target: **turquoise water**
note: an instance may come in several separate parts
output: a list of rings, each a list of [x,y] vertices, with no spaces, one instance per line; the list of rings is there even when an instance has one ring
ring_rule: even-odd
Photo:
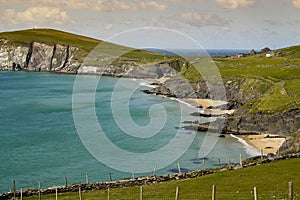
[[[12,72],[0,72],[0,173],[0,192],[10,191],[12,179],[16,181],[17,189],[24,188],[36,188],[39,179],[43,188],[55,185],[64,185],[64,177],[68,177],[69,183],[84,183],[86,173],[88,173],[90,182],[109,181],[109,173],[112,173],[112,179],[117,180],[131,176],[131,172],[123,172],[101,163],[87,150],[81,141],[74,123],[72,109],[72,95],[75,76],[44,73]],[[173,155],[160,155],[152,165],[158,167],[157,174],[168,174],[176,170],[178,161],[183,169],[201,169],[202,158],[199,158],[199,152],[206,134],[176,129],[182,125],[182,120],[196,120],[198,119],[189,115],[196,110],[194,108],[180,103],[174,100],[157,96],[145,94],[139,91],[147,88],[144,81],[127,79],[123,81],[121,90],[113,88],[120,79],[116,78],[102,77],[95,94],[95,109],[99,124],[106,136],[113,144],[126,151],[137,153],[146,153],[161,149],[175,138],[183,142],[177,146],[186,144],[185,138],[193,138],[193,142],[180,158],[175,160],[160,170],[160,165]],[[141,138],[128,135],[119,125],[112,113],[112,91],[117,91],[118,101],[124,101],[124,108],[128,106],[132,120],[139,126],[146,126],[150,123],[149,110],[151,106],[159,104],[164,108],[166,116],[164,125],[157,135],[146,138]],[[238,162],[240,153],[245,158],[251,156],[246,153],[245,147],[234,138],[228,137],[219,139],[213,150],[206,157],[206,167],[214,167],[219,159],[225,164],[230,157],[232,162]],[[105,154],[120,165],[126,165],[130,161],[122,160],[119,155],[108,149],[102,149]],[[122,107],[114,112],[121,116],[127,110]],[[152,172],[144,172],[135,176],[152,174]],[[171,151],[175,153],[181,148],[174,147]],[[138,165],[132,166],[132,170],[139,169]],[[125,98],[132,92],[129,102]],[[87,79],[96,79],[92,76],[86,76]],[[132,87],[139,87],[133,92]],[[146,160],[139,160],[141,164]]]

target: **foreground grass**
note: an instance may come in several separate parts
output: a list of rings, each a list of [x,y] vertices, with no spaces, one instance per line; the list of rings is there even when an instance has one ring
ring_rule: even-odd
[[[221,172],[214,174],[198,178],[185,180],[173,181],[146,186],[143,187],[143,199],[152,200],[160,199],[173,200],[175,197],[176,186],[180,188],[179,199],[185,199],[189,200],[198,199],[211,199],[211,191],[212,185],[216,185],[217,189],[216,198],[224,200],[241,199],[253,199],[252,189],[257,186],[258,195],[259,199],[288,199],[288,182],[292,181],[294,185],[294,199],[300,199],[300,159],[291,159],[293,160],[288,160],[265,164],[258,166],[232,171]],[[139,187],[112,189],[110,189],[110,199],[114,200],[127,199],[139,199]],[[107,191],[85,191],[83,194],[83,200],[107,199]],[[63,194],[60,194],[58,199],[63,200],[79,199],[78,193],[67,193]],[[42,196],[42,199],[49,200],[55,199],[55,195],[49,195],[45,196]],[[38,197],[31,197],[25,199],[36,199]]]

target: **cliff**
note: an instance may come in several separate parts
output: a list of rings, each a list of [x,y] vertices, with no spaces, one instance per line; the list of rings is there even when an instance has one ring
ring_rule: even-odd
[[[180,61],[175,57],[170,58],[164,55],[130,48],[117,45],[76,35],[54,30],[42,29],[33,29],[21,31],[4,33],[0,33],[0,70],[13,71],[29,71],[83,74],[98,74],[112,76],[118,76],[138,78],[151,78],[170,77],[177,74],[176,68],[180,67]],[[121,54],[125,51],[125,55]]]

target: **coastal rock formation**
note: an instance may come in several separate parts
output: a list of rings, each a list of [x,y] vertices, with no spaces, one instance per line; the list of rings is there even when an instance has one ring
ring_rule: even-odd
[[[97,55],[87,60],[78,60],[77,56],[75,56],[79,49],[79,48],[71,46],[59,44],[48,44],[40,42],[32,42],[29,46],[10,44],[6,39],[1,39],[0,48],[0,70],[14,71],[18,71],[22,70],[27,71],[34,71],[53,72],[81,74],[94,74],[121,77],[119,76],[134,78],[152,78],[171,77],[177,75],[177,69],[179,69],[181,64],[179,60],[172,61],[153,64],[141,64],[134,61],[121,61],[110,56],[105,56]]]
[[[52,62],[52,58],[54,55],[54,46],[51,46],[46,44],[35,42],[34,41],[31,45],[29,54],[28,52],[29,58],[27,68],[28,71],[50,71],[51,69]]]
[[[193,124],[185,126],[184,128],[202,131],[220,132],[226,134],[274,134],[289,137],[299,129],[300,129],[300,109],[293,109],[280,113],[275,113],[275,114],[259,112],[253,113],[249,113],[249,109],[242,107],[247,103],[262,96],[272,87],[272,83],[262,79],[248,78],[238,79],[232,80],[228,80],[224,82],[224,86],[228,103],[229,102],[227,106],[224,106],[220,109],[236,109],[236,112],[232,115],[226,116],[225,122],[222,120],[218,120],[210,124]],[[170,79],[160,86],[145,92],[147,93],[178,97],[179,98],[210,98],[211,94],[207,87],[205,82],[201,81],[194,83],[190,83],[181,77],[175,77]]]
[[[4,71],[22,71],[20,70],[29,71],[43,71],[47,72],[52,71],[68,73],[76,73],[81,64],[74,57],[75,52],[79,49],[76,47],[66,46],[59,44],[51,45],[43,43],[37,42],[31,43],[28,47],[20,45],[9,44],[5,39],[0,46],[0,70]]]
[[[5,45],[5,44],[0,47],[0,70],[5,70],[10,71],[17,70],[21,70],[25,68],[27,66],[26,61],[29,50],[29,47],[15,46]]]

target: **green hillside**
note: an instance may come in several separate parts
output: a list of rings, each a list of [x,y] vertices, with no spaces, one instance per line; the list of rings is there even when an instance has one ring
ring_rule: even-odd
[[[79,48],[75,55],[77,59],[81,61],[97,46],[96,52],[100,54],[117,55],[123,54],[123,52],[129,52],[122,56],[125,60],[126,59],[134,60],[138,62],[144,60],[144,62],[151,62],[164,60],[166,56],[161,54],[131,48],[114,44],[91,38],[74,34],[52,29],[27,29],[29,30],[24,30],[9,32],[4,32],[0,33],[0,39],[4,38],[8,40],[7,45],[19,46],[29,46],[31,42],[39,42],[51,45],[57,44],[73,46]],[[97,47],[100,43],[101,45]],[[3,40],[0,44],[3,43]]]
[[[267,58],[265,54],[248,55],[248,56],[238,58],[230,57],[213,57],[214,63],[217,67],[225,83],[233,80],[242,82],[246,79],[252,79],[247,84],[243,84],[244,88],[242,88],[245,93],[250,92],[250,89],[261,95],[262,93],[262,97],[249,102],[244,108],[248,109],[252,112],[256,113],[257,112],[274,113],[281,112],[295,108],[300,108],[300,45],[288,48],[280,49],[273,51],[274,56]],[[184,71],[184,76],[193,82],[196,82],[203,79],[197,71],[206,70],[207,66],[211,66],[210,59],[204,60],[200,63],[190,67]]]
[[[257,187],[258,198],[267,200],[276,199],[288,199],[288,182],[292,181],[294,186],[294,199],[300,199],[300,172],[298,169],[300,165],[300,159],[292,159],[265,164],[233,171],[219,172],[216,174],[209,175],[199,178],[173,181],[156,184],[143,187],[143,199],[152,200],[162,199],[169,200],[175,199],[175,191],[176,187],[180,187],[179,199],[192,200],[211,199],[211,195],[212,185],[216,185],[216,199],[228,200],[237,199],[254,199],[253,194],[253,188]],[[139,186],[130,188],[110,189],[110,199],[112,200],[139,199]],[[107,199],[107,191],[87,191],[83,192],[83,200]],[[71,193],[59,194],[58,199],[63,200],[79,199],[78,192]],[[45,200],[55,199],[55,195],[41,196]],[[31,197],[25,199],[36,199],[38,197]]]

